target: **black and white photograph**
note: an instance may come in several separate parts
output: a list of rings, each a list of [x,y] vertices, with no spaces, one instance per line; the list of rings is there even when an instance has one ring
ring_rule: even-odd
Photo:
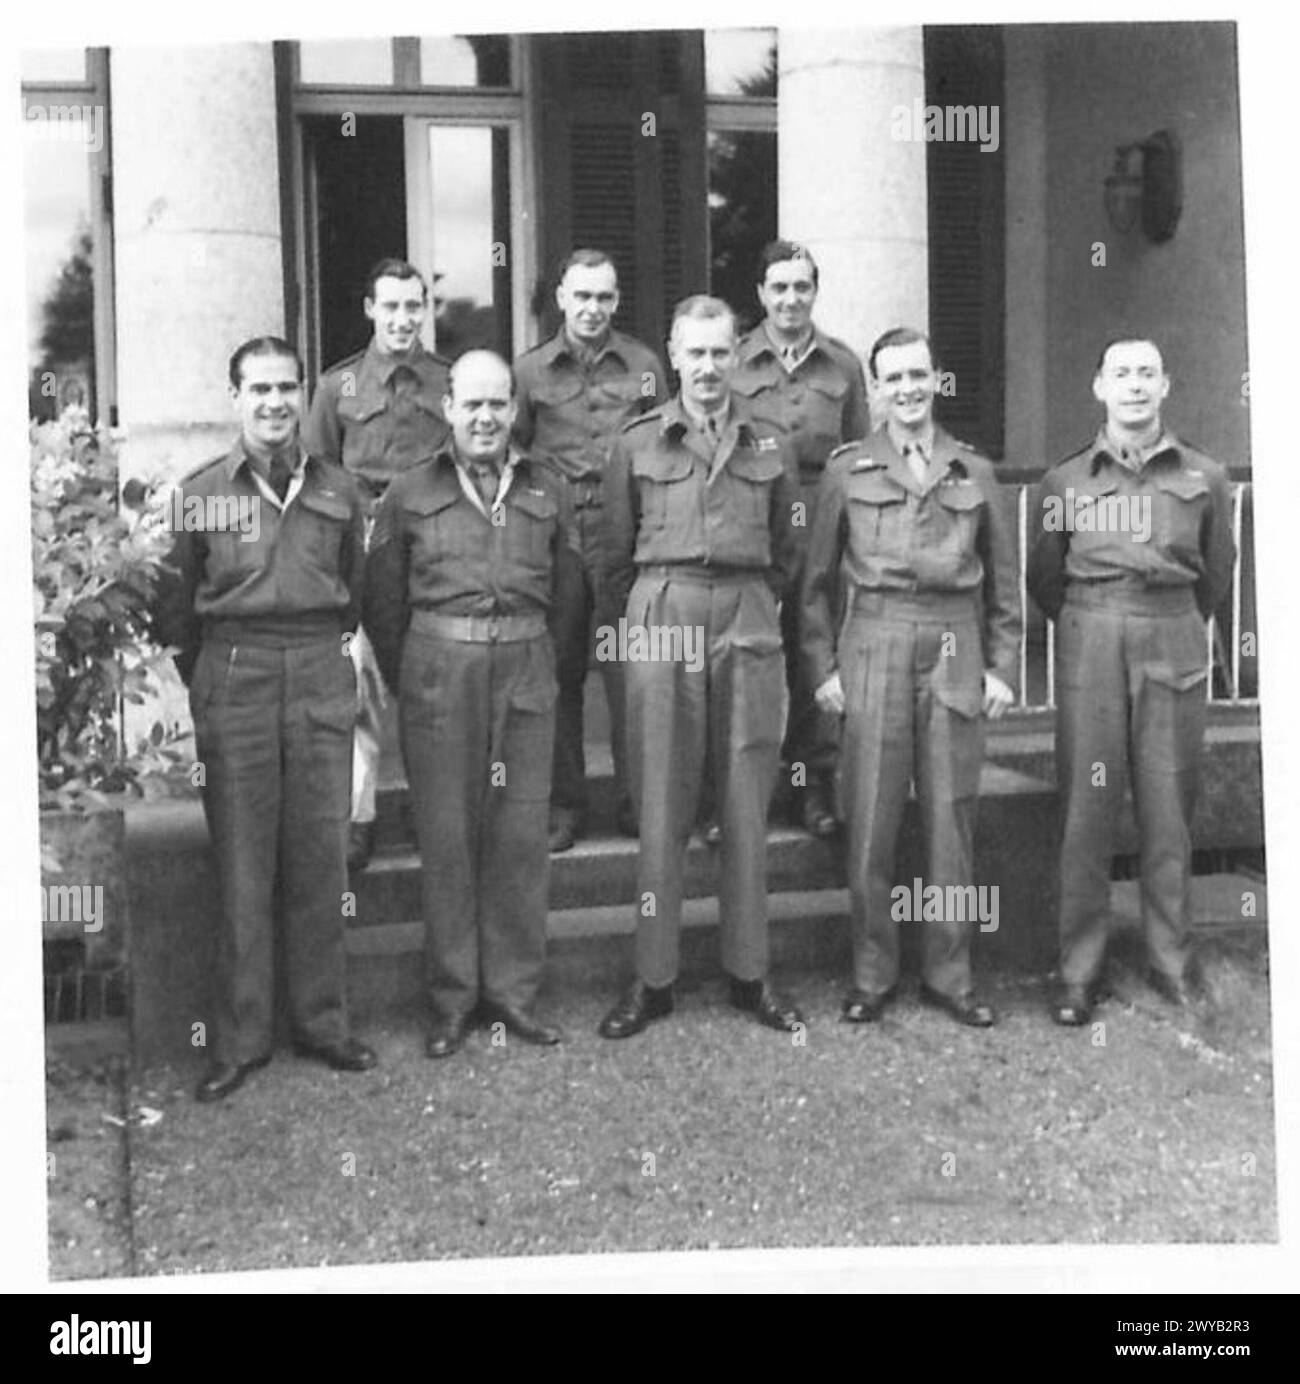
[[[1155,1262],[1221,1290],[1284,1288],[1287,1116],[1295,1102],[1282,1028],[1295,956],[1287,865],[1288,492],[1252,455],[1287,443],[1253,421],[1252,377],[1284,408],[1283,278],[1265,280],[1254,241],[1291,169],[1251,151],[1260,22],[1247,16],[725,5],[648,12],[390,7],[327,19],[304,6],[120,25],[88,9],[17,30],[10,367],[25,370],[29,496],[9,495],[4,586],[17,620],[6,695],[16,787],[4,835],[17,897],[41,896],[40,949],[20,908],[5,988],[8,1105],[25,1132],[11,1171],[20,1290],[188,1279],[196,1291],[308,1290],[969,1290],[1011,1265],[1139,1291]]]

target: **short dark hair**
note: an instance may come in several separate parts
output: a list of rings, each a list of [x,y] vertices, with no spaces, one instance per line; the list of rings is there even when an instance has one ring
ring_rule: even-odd
[[[252,357],[281,357],[295,361],[298,381],[302,383],[304,376],[303,361],[296,348],[283,338],[273,335],[263,335],[246,340],[235,351],[229,359],[229,380],[232,388],[238,391],[242,383],[243,362]]]
[[[777,239],[766,243],[760,255],[758,269],[758,283],[764,283],[768,271],[773,264],[789,261],[804,260],[811,269],[814,287],[818,286],[818,266],[810,251],[799,243],[783,239]]]
[[[423,274],[416,266],[405,260],[394,257],[387,257],[378,261],[370,270],[366,280],[365,298],[373,300],[378,279],[382,277],[390,277],[400,280],[418,279],[421,283],[423,298],[427,302],[428,296],[428,286]]]
[[[1122,335],[1111,338],[1103,345],[1097,359],[1095,375],[1099,375],[1103,372],[1106,355],[1112,347],[1121,344],[1143,343],[1152,345],[1160,356],[1162,369],[1165,369],[1164,351],[1153,338],[1136,335]]]
[[[878,378],[876,367],[877,356],[882,350],[921,342],[926,345],[930,358],[932,371],[938,371],[938,364],[933,346],[928,335],[914,328],[908,327],[895,327],[881,334],[873,344],[869,353],[868,364],[869,372],[873,380]]]
[[[592,248],[578,248],[568,255],[561,265],[556,280],[557,285],[561,284],[570,268],[577,267],[595,268],[607,265],[614,270],[617,281],[617,268],[611,256],[604,251]]]

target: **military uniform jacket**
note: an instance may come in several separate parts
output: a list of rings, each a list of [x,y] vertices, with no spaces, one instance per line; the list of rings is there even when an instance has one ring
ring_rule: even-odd
[[[734,396],[716,453],[712,456],[676,398],[627,426],[612,449],[606,483],[606,520],[603,574],[611,618],[623,610],[638,567],[654,564],[686,564],[728,571],[749,570],[764,576],[780,599],[788,588],[796,558],[794,525],[796,495],[786,442],[776,429],[749,417],[742,402]]]
[[[837,669],[838,591],[851,603],[856,589],[914,594],[971,592],[979,595],[984,666],[1012,688],[1017,688],[1021,622],[1014,529],[991,462],[935,427],[929,484],[923,489],[885,430],[839,448],[829,459],[815,509],[803,583],[803,653],[814,688],[819,686]]]
[[[309,452],[341,465],[358,476],[372,492],[381,491],[395,475],[434,456],[451,434],[442,411],[442,399],[448,393],[449,363],[423,349],[419,342],[406,359],[381,355],[371,341],[365,350],[350,356],[328,371],[318,384],[302,437]]]
[[[458,476],[454,454],[450,448],[394,479],[380,505],[370,543],[363,622],[375,650],[380,670],[391,687],[397,688],[403,642],[413,609],[427,609],[448,615],[485,617],[543,612],[552,617],[572,596],[580,575],[568,494],[564,483],[547,465],[520,455],[510,485],[491,521],[467,497]]]
[[[1166,431],[1157,449],[1136,473],[1112,456],[1104,429],[1092,443],[1046,472],[1030,506],[1027,581],[1031,595],[1048,616],[1057,618],[1071,583],[1102,584],[1129,577],[1151,587],[1192,586],[1201,614],[1208,619],[1227,593],[1236,549],[1232,538],[1230,489],[1226,474],[1220,465]],[[1140,536],[1144,513],[1149,531]]]
[[[871,430],[862,362],[847,344],[814,328],[810,348],[792,372],[786,369],[763,323],[744,335],[738,347],[739,364],[731,385],[746,401],[753,417],[777,423],[787,431],[799,477],[805,485],[816,485],[830,452],[843,443],[866,436]]]
[[[636,339],[611,329],[605,348],[587,369],[582,366],[562,327],[552,339],[525,353],[515,362],[517,414],[514,437],[522,450],[548,459],[569,479],[599,478],[612,445],[624,423],[660,404],[666,397],[664,370],[656,354]]]
[[[302,486],[283,512],[263,496],[251,472],[251,465],[241,442],[224,455],[200,467],[180,482],[169,506],[176,535],[154,602],[154,631],[160,642],[178,646],[177,668],[187,685],[200,648],[205,622],[220,620],[244,621],[290,629],[303,622],[336,615],[340,631],[355,629],[360,613],[364,572],[364,507],[353,479],[340,468],[309,455],[304,462]],[[236,517],[241,513],[257,515],[244,532]]]

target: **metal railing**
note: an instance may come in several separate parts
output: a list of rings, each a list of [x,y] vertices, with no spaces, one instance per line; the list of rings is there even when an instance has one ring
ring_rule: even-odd
[[[1250,536],[1243,523],[1243,515],[1250,498],[1250,482],[1238,482],[1231,485],[1232,529],[1236,553],[1228,605],[1206,624],[1207,699],[1214,704],[1258,705],[1257,676],[1253,655],[1243,681],[1244,636],[1254,635],[1254,542],[1243,543],[1243,534]],[[1016,484],[1016,502],[1020,608],[1022,617],[1019,708],[1026,711],[1049,710],[1055,707],[1055,651],[1054,622],[1038,611],[1029,597],[1026,578],[1029,534],[1029,506],[1033,485]],[[1251,596],[1244,611],[1243,602],[1247,591]],[[1036,637],[1040,628],[1044,631],[1041,641]]]

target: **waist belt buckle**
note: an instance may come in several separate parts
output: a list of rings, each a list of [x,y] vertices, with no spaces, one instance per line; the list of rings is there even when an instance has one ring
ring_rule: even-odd
[[[500,637],[500,628],[497,619],[493,618],[488,621],[487,629],[488,641],[491,643],[497,643]]]

